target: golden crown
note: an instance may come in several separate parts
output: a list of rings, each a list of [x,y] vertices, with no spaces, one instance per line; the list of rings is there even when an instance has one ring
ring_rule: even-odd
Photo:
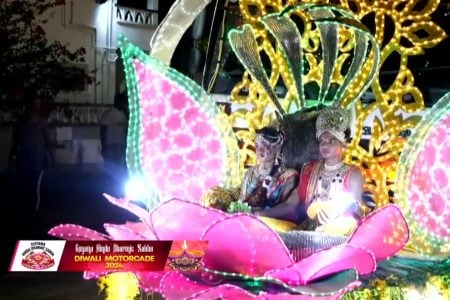
[[[351,116],[350,112],[340,107],[327,107],[320,113],[317,119],[316,124],[316,137],[318,138],[325,132],[329,132],[332,134],[342,142],[345,143],[346,141],[345,135],[345,131],[350,128]]]

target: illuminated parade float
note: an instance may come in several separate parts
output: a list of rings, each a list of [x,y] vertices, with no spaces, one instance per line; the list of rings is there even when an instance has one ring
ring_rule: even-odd
[[[124,61],[130,108],[127,153],[129,174],[145,183],[143,196],[119,199],[106,195],[107,200],[139,216],[140,223],[105,224],[106,235],[75,225],[61,225],[51,229],[50,234],[64,239],[83,240],[167,240],[208,242],[201,265],[188,243],[171,260],[172,270],[163,272],[104,273],[86,272],[84,278],[97,278],[110,297],[156,293],[170,299],[449,299],[450,243],[449,157],[450,93],[425,112],[422,94],[414,84],[414,75],[408,68],[408,58],[436,45],[447,36],[429,17],[440,1],[338,1],[332,5],[323,1],[289,1],[239,0],[239,8],[243,21],[241,26],[228,30],[227,41],[246,72],[230,93],[231,111],[220,106],[194,81],[169,67],[172,56],[183,34],[210,1],[204,0],[178,0],[155,33],[151,43],[151,54],[146,54],[122,36],[119,44]],[[386,88],[380,84],[379,69],[393,55],[399,56],[398,71],[391,85]],[[375,113],[371,138],[363,143],[363,124]],[[360,98],[368,88],[375,95],[372,103],[363,103]],[[388,36],[385,29],[385,18],[393,20],[394,32]],[[374,16],[374,24],[370,30],[362,23],[369,14]],[[184,263],[195,265],[195,271],[184,272]],[[407,139],[403,134],[407,129],[413,133]],[[281,96],[276,89],[281,86],[285,90]],[[330,154],[337,150],[337,162]]]

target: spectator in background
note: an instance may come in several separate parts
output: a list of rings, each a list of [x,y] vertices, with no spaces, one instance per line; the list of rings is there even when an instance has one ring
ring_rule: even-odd
[[[48,118],[52,112],[53,106],[51,99],[46,99],[38,97],[34,97],[30,100],[23,119],[16,133],[15,166],[18,171],[22,191],[28,207],[28,202],[33,207],[35,212],[39,209],[40,203],[40,187],[44,172],[52,166],[54,162],[52,152],[52,148],[56,143],[50,133]]]
[[[45,170],[50,167],[53,163],[52,147],[54,143],[53,139],[51,138],[48,119],[52,110],[52,104],[50,100],[39,98],[35,98],[30,101],[31,103],[27,110],[25,117],[20,127],[18,137],[18,144],[16,165],[20,171],[31,173],[31,172],[38,173]]]
[[[102,156],[104,160],[106,171],[114,177],[123,180],[126,174],[126,149],[127,121],[125,111],[127,104],[127,98],[125,93],[115,95],[114,105],[115,106],[105,111],[101,117],[100,124],[100,136],[102,148]]]

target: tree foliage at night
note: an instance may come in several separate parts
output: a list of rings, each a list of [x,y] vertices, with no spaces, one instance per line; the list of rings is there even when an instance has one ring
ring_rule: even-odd
[[[80,48],[71,52],[67,47],[58,41],[51,42],[47,39],[45,31],[41,25],[46,23],[48,19],[43,16],[52,9],[65,4],[65,0],[1,0],[0,5],[0,54],[0,96],[2,101],[6,100],[17,103],[19,100],[36,96],[55,96],[66,84],[64,74],[64,66],[68,63],[84,63],[85,48]],[[90,74],[81,74],[86,83],[90,83]]]

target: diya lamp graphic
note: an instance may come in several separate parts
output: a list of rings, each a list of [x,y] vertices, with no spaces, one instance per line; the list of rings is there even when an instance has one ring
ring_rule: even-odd
[[[174,241],[172,245],[171,251],[169,253],[167,266],[173,271],[179,271],[186,272],[199,271],[202,266],[202,260],[204,255],[207,242],[203,241],[184,241]]]

